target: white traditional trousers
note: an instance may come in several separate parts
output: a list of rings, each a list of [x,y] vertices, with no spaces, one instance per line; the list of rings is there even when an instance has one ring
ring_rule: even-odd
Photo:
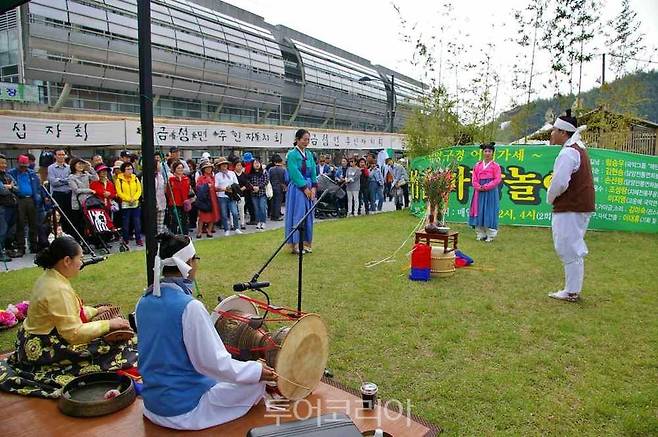
[[[565,287],[563,290],[569,293],[580,293],[582,289],[584,274],[584,257],[588,254],[588,250],[584,240],[585,235],[591,215],[591,213],[567,212],[553,213],[552,218],[552,232],[555,250],[564,265],[565,279]]]

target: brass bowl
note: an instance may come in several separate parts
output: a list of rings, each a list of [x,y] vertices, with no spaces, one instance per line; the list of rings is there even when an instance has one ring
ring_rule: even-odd
[[[58,406],[61,412],[68,416],[81,417],[92,417],[110,414],[129,406],[136,399],[136,391],[132,380],[126,376],[117,374],[113,372],[98,372],[84,375],[76,378],[65,385],[62,391],[62,395],[59,399]],[[121,394],[111,399],[104,399],[105,393],[112,389],[117,389]]]
[[[362,432],[362,436],[367,437],[374,436],[376,431],[377,430],[371,430],[367,431]],[[393,435],[389,433],[384,431],[383,433],[383,437],[393,437]]]

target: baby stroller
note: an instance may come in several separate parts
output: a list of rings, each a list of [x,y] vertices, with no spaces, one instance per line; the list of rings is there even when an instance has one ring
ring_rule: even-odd
[[[114,225],[106,208],[102,200],[95,196],[90,196],[81,203],[85,224],[84,233],[86,237],[90,237],[96,244],[97,248],[103,248],[107,254],[111,253],[109,243],[115,241],[119,241],[119,248],[120,252],[125,252],[130,249],[123,241],[118,228]]]
[[[342,200],[345,196],[345,192],[332,180],[326,175],[321,175],[318,179],[318,201],[315,212],[315,217],[319,219],[328,218],[344,217],[347,215],[347,211],[344,207]]]
[[[340,200],[336,194],[329,192],[318,202],[315,213],[315,217],[319,219],[329,218],[344,217],[348,214],[344,206],[344,203]],[[317,193],[319,197],[322,193]]]

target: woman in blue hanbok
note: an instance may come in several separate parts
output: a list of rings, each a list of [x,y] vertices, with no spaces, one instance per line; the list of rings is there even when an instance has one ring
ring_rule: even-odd
[[[306,150],[309,143],[310,135],[306,129],[299,129],[295,135],[295,147],[286,154],[288,176],[290,180],[286,196],[285,232],[287,236],[312,206],[316,198],[317,180],[316,165],[313,155]],[[309,214],[304,224],[302,239],[305,251],[310,253],[312,249],[313,225],[313,214]],[[299,232],[295,232],[290,241],[292,253],[297,253],[299,246]]]

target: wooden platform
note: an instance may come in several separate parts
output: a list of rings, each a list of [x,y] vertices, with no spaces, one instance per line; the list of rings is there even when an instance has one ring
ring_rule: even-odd
[[[363,410],[360,398],[351,390],[329,379],[325,379],[315,391],[306,399],[298,402],[282,401],[275,403],[282,411],[268,411],[262,402],[250,410],[247,415],[230,423],[196,432],[181,432],[159,427],[142,416],[142,401],[139,397],[130,407],[111,415],[95,418],[76,418],[65,416],[58,410],[56,401],[9,394],[0,392],[0,403],[2,435],[15,437],[22,436],[73,436],[77,435],[123,437],[159,436],[190,434],[201,436],[245,436],[250,428],[298,419],[307,419],[321,415],[342,412],[347,414],[362,432],[375,429],[379,427],[396,437],[428,437],[435,436],[440,432],[438,428],[414,416],[412,405],[410,413],[408,404],[392,401],[380,403],[374,410]]]

